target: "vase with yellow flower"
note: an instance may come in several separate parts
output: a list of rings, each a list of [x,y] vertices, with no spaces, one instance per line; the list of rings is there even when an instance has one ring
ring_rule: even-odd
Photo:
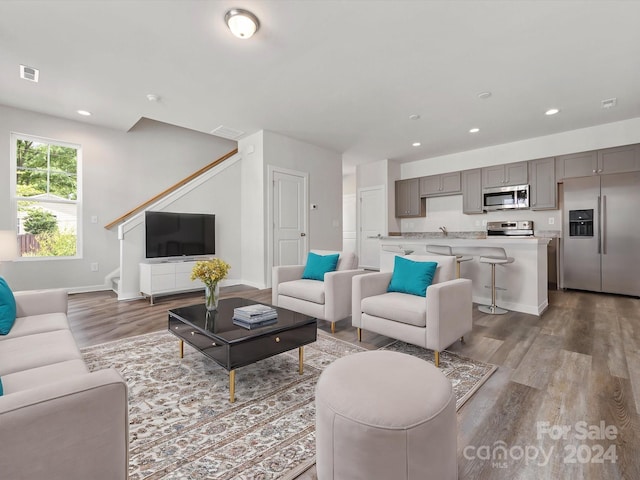
[[[205,305],[208,311],[216,311],[219,299],[219,282],[224,279],[227,275],[230,265],[218,258],[213,259],[202,261],[198,261],[192,269],[191,278],[192,281],[197,279],[203,282],[205,286]]]

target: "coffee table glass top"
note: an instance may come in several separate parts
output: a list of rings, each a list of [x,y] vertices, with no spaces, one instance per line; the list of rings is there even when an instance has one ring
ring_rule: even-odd
[[[206,335],[223,343],[232,343],[244,340],[248,337],[253,337],[265,334],[269,334],[316,322],[316,320],[312,317],[283,308],[275,307],[278,315],[276,323],[257,328],[249,329],[235,325],[232,320],[234,308],[257,304],[267,304],[248,299],[233,297],[219,300],[217,311],[208,312],[204,303],[169,310],[169,314],[179,318],[199,330]]]

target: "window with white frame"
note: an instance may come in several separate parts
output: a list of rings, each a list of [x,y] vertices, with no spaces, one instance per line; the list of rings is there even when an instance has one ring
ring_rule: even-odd
[[[24,258],[80,257],[79,244],[80,178],[78,174],[81,160],[81,146],[26,135],[12,134],[12,151],[14,172],[12,188],[17,224],[19,255]]]

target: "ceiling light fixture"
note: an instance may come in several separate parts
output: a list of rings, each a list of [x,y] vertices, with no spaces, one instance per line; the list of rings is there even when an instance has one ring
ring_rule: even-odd
[[[551,108],[545,112],[545,115],[549,116],[554,115],[560,112],[560,110],[556,108]]]
[[[480,129],[476,127],[469,129],[469,133],[477,133],[481,130]]]
[[[160,96],[159,96],[155,94],[147,94],[146,97],[150,102],[157,102],[160,100]]]
[[[419,142],[416,142],[412,143],[413,148],[414,147],[418,147],[421,146],[421,143]]]
[[[260,26],[260,23],[257,17],[252,13],[246,10],[240,9],[232,9],[227,11],[224,18],[231,32],[237,37],[243,39],[247,39],[254,35],[258,30]]]
[[[478,97],[481,99],[488,99],[490,96],[491,98],[492,93],[488,91],[486,91],[478,94]]]
[[[91,112],[84,110],[77,110],[77,112],[79,115],[86,116],[91,116]]]
[[[413,114],[409,116],[409,119],[413,120],[417,120],[421,118],[422,117],[418,114]]]

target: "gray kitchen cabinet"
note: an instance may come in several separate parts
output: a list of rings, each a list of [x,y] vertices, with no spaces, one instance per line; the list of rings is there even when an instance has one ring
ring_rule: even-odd
[[[640,171],[640,145],[638,144],[624,146],[560,156],[556,158],[556,176],[558,181],[568,178],[573,178],[604,174],[621,173],[626,173],[636,171]]]
[[[476,169],[466,170],[461,172],[461,177],[463,200],[463,213],[468,214],[476,214],[483,213],[482,202],[482,169]]]
[[[483,187],[498,187],[512,185],[528,184],[528,166],[527,162],[517,162],[515,163],[505,164],[482,168],[482,183]]]
[[[530,208],[534,210],[557,209],[557,185],[555,176],[556,172],[555,165],[555,157],[539,159],[528,162],[530,187]]]
[[[420,198],[420,178],[413,178],[411,179],[399,180],[395,182],[396,217],[412,217],[425,216],[424,200]]]
[[[636,171],[640,171],[640,144],[624,146],[600,150],[598,152],[598,174],[624,173]]]
[[[556,157],[556,178],[558,182],[566,178],[589,176],[597,173],[598,165],[598,158],[597,151],[590,151],[573,154],[565,155]]]
[[[451,172],[443,174],[428,176],[420,178],[420,194],[422,197],[429,196],[436,196],[456,194],[461,192],[461,177],[460,172]]]

